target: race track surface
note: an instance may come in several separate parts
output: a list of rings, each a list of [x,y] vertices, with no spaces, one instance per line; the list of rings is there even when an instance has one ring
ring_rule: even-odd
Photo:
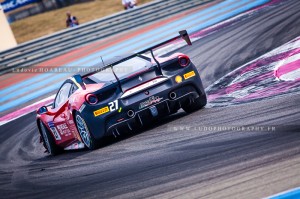
[[[235,105],[216,107],[209,103],[206,108],[189,115],[180,112],[141,132],[116,139],[107,140],[107,145],[95,151],[81,151],[67,152],[56,157],[48,156],[40,144],[33,113],[1,126],[0,141],[0,198],[143,198],[147,197],[158,198],[262,198],[300,186],[300,93],[290,93],[289,95]],[[179,50],[189,55],[198,68],[206,88],[234,69],[284,44],[300,35],[300,1],[288,0],[265,8],[257,12],[196,41],[192,47],[185,47]],[[254,128],[241,129],[242,126],[249,126]]]

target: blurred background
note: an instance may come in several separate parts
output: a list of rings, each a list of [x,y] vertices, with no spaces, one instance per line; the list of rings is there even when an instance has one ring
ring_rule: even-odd
[[[76,16],[81,24],[124,10],[121,0],[24,0],[21,1],[17,0],[0,0],[2,7],[7,19],[10,24],[15,37],[18,44],[43,36],[56,32],[65,28],[66,12],[70,11],[72,15]],[[138,6],[143,4],[154,0],[138,0]]]

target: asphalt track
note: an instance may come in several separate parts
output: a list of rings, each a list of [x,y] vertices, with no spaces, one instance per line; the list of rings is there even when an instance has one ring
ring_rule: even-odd
[[[107,140],[107,145],[95,151],[85,151],[68,152],[56,157],[50,157],[43,153],[43,149],[39,141],[33,113],[5,125],[1,126],[0,143],[0,198],[142,198],[146,197],[157,198],[263,198],[290,189],[300,186],[300,115],[300,94],[291,94],[276,98],[231,106],[206,108],[192,114],[187,115],[182,112],[165,119],[155,126],[136,134],[122,137],[116,140]],[[187,53],[197,65],[206,87],[232,70],[249,61],[283,44],[300,35],[300,2],[295,0],[289,0],[263,10],[197,41],[192,47],[182,48],[181,52]],[[264,128],[242,131],[236,127],[245,125]],[[226,127],[230,129],[222,130],[210,129],[214,127]]]

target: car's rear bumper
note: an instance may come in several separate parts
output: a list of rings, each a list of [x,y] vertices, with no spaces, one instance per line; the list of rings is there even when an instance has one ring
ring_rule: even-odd
[[[127,108],[126,116],[122,119],[120,116],[108,119],[112,121],[118,121],[117,117],[123,120],[113,123],[108,121],[106,127],[105,137],[112,135],[117,136],[123,133],[130,132],[141,128],[150,124],[155,120],[170,115],[174,113],[183,106],[191,104],[196,98],[201,98],[204,104],[206,104],[206,97],[205,93],[198,93],[196,89],[190,85],[189,85],[173,90],[164,91],[155,95],[160,96],[167,96],[165,97],[160,97],[164,99],[134,112],[133,109]],[[128,111],[133,111],[134,114],[130,117],[128,115]],[[170,93],[174,93],[177,95],[173,98],[170,98]],[[140,102],[137,103],[130,106],[138,106],[142,103]]]

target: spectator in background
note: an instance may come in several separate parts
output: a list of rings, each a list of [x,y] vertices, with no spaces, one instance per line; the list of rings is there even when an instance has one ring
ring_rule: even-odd
[[[78,19],[74,16],[72,16],[70,11],[69,11],[65,14],[67,15],[66,22],[66,27],[74,27],[79,25]]]
[[[125,10],[131,9],[136,7],[137,5],[137,1],[135,0],[122,0],[122,4]]]

